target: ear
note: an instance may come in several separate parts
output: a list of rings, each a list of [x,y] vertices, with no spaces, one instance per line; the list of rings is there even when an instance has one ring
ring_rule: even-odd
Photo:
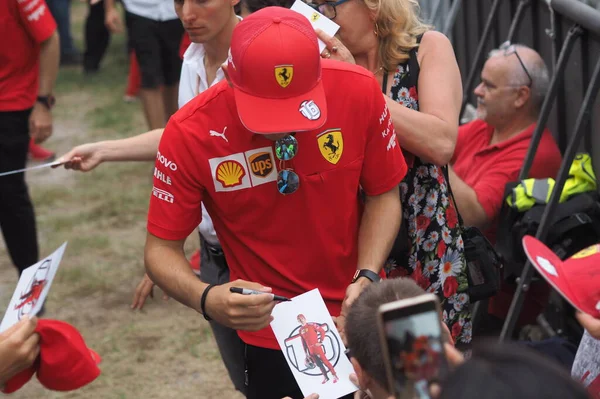
[[[526,86],[523,86],[519,88],[517,92],[518,96],[515,101],[514,104],[516,108],[521,108],[525,105],[530,102],[531,98],[531,88]]]
[[[371,379],[361,366],[357,360],[353,357],[352,356],[350,360],[352,364],[358,380],[358,385],[360,390],[366,390],[370,387],[371,383]]]
[[[232,7],[235,6],[240,3],[240,0],[231,0],[231,5]]]
[[[229,86],[229,87],[233,87],[230,77],[228,73],[228,63],[226,62],[221,65],[221,68],[224,74],[224,76]]]

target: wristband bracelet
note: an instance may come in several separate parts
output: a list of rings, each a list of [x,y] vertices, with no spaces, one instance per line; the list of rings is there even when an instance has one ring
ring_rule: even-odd
[[[216,284],[209,284],[205,289],[202,295],[201,300],[201,311],[205,320],[209,321],[213,320],[207,314],[205,308],[205,304],[207,296],[209,290],[216,286]]]

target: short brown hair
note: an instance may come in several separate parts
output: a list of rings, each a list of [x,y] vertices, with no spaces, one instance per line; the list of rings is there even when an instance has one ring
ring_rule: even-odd
[[[426,292],[410,278],[396,278],[383,280],[379,283],[367,286],[351,306],[346,321],[346,336],[351,352],[351,356],[355,358],[364,370],[384,388],[388,386],[386,379],[385,365],[382,353],[377,325],[378,309],[381,305],[398,300],[416,297]]]

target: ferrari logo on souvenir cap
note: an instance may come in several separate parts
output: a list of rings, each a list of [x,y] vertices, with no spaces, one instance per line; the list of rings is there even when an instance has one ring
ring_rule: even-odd
[[[318,12],[314,12],[311,16],[310,20],[313,22],[315,22],[320,18],[320,14]]]
[[[281,65],[275,67],[275,77],[277,82],[282,88],[286,88],[291,82],[293,77],[293,65]]]
[[[317,137],[319,149],[323,157],[329,162],[333,164],[337,164],[341,157],[343,152],[343,138],[341,130],[337,129],[331,129],[322,133]]]
[[[584,258],[595,254],[600,253],[600,244],[596,244],[591,246],[580,251],[571,257],[575,259]]]

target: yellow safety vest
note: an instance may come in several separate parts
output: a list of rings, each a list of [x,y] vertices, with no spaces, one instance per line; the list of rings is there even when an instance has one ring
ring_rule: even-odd
[[[521,181],[506,198],[506,203],[511,207],[521,212],[527,211],[536,204],[547,204],[554,188],[555,180],[551,178],[543,179],[537,179],[529,178]],[[574,195],[591,191],[595,191],[597,187],[595,174],[593,170],[590,154],[585,153],[577,154],[570,168],[568,177],[562,190],[559,202],[562,203],[566,201]]]

